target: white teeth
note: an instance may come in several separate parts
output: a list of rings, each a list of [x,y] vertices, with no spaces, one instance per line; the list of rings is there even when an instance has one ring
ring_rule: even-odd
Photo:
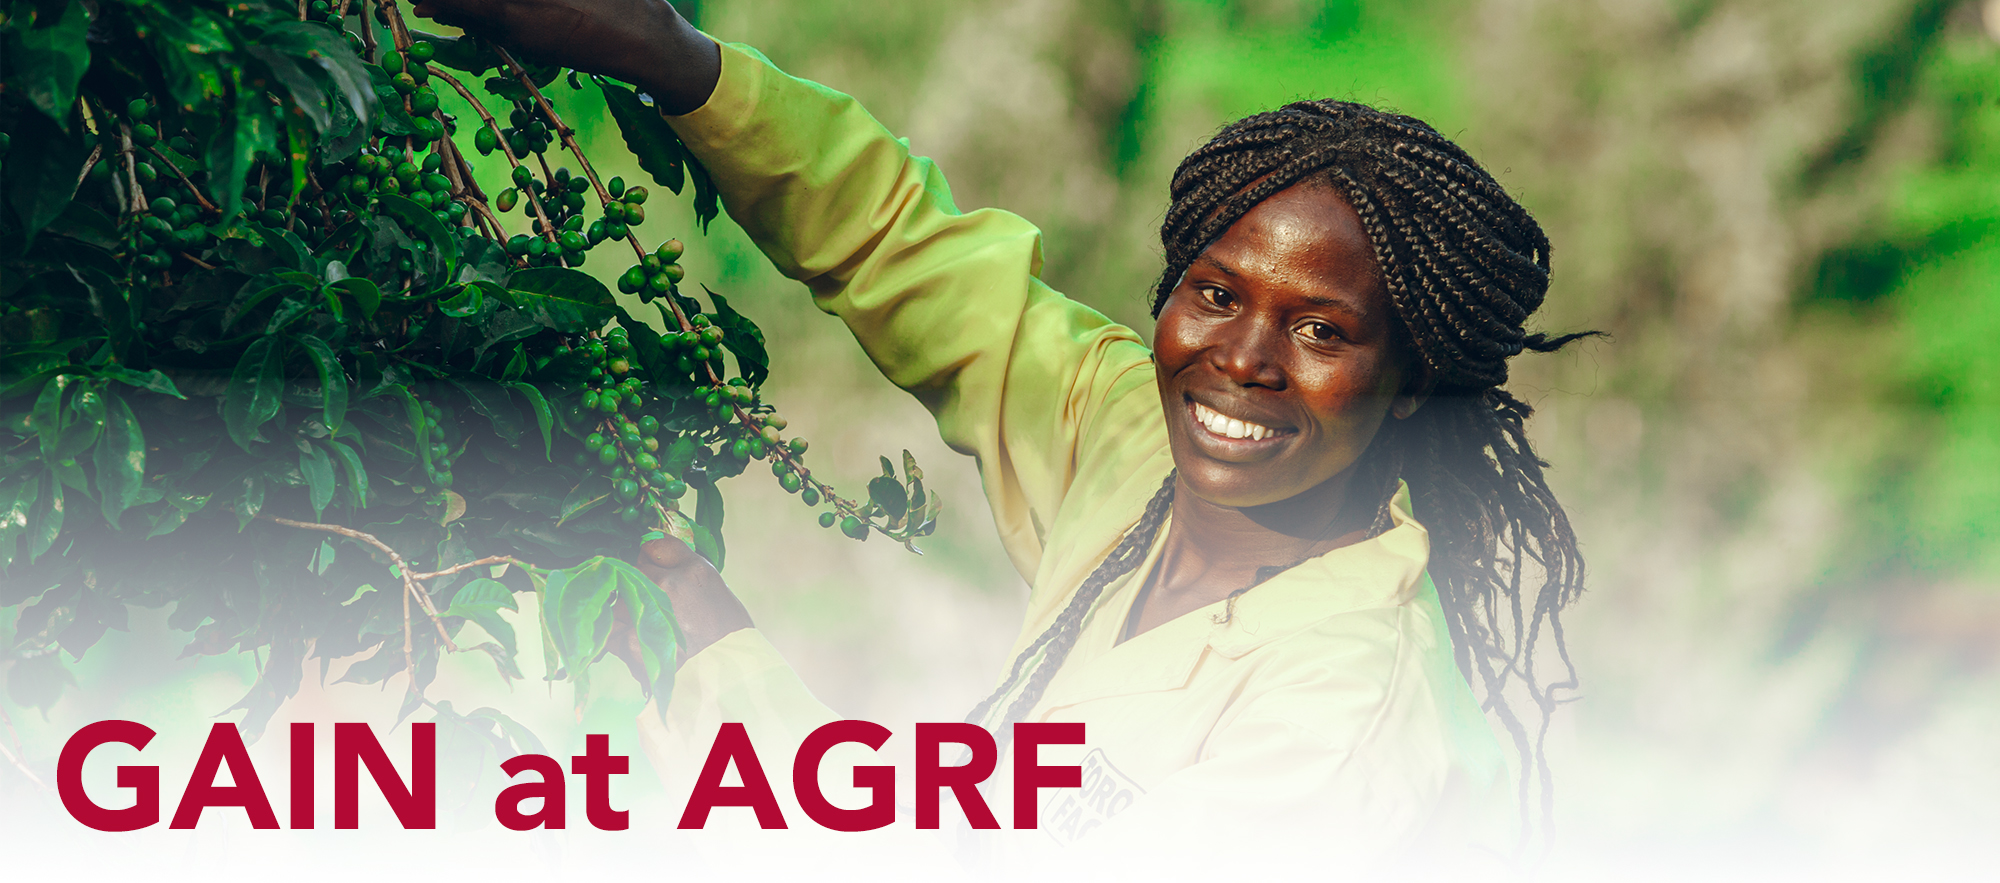
[[[1277,431],[1264,426],[1224,416],[1196,402],[1193,409],[1197,420],[1213,433],[1233,439],[1247,439],[1260,440],[1275,436]]]

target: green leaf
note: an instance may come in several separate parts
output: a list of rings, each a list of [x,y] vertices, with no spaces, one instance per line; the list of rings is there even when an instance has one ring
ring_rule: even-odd
[[[547,754],[547,750],[541,741],[530,730],[502,712],[489,707],[482,707],[465,716],[469,718],[483,718],[495,721],[513,744],[517,753]]]
[[[607,476],[593,475],[586,478],[572,489],[562,502],[558,526],[574,518],[582,515],[596,508],[612,495],[612,486]]]
[[[908,511],[909,501],[906,490],[902,484],[891,476],[878,476],[870,481],[867,485],[871,500],[885,511],[891,520],[900,518]]]
[[[504,77],[496,77],[487,78],[482,84],[488,92],[496,96],[512,102],[526,102],[532,100],[530,93],[518,80],[510,76]]]
[[[433,281],[441,282],[453,278],[458,262],[458,240],[433,213],[405,197],[385,193],[377,198],[380,212],[396,219],[418,238],[431,244],[430,252],[441,262],[442,269]]]
[[[58,451],[66,424],[64,419],[70,412],[64,405],[65,392],[76,379],[74,375],[58,374],[49,378],[40,391],[32,410],[32,418],[40,443],[41,455],[44,462],[52,462],[59,458]]]
[[[85,39],[90,23],[89,14],[82,3],[72,0],[53,21],[38,27],[20,29],[8,34],[7,61],[7,92],[20,95],[50,118],[65,125],[77,96],[78,83],[89,66],[91,54]]]
[[[500,616],[500,610],[518,611],[511,589],[496,580],[481,577],[458,589],[449,606],[441,615],[448,617],[463,617],[478,625],[497,641],[509,665],[502,668],[502,674],[510,679],[520,677],[518,669],[510,664],[517,651],[517,638],[513,627]]]
[[[564,333],[577,334],[597,331],[620,311],[611,292],[595,278],[576,269],[548,267],[518,271],[510,278],[506,295],[511,305],[545,327]]]
[[[114,353],[121,359],[130,359],[138,331],[131,306],[127,301],[127,288],[101,270],[72,267],[70,271],[74,279],[87,289],[92,315],[100,321]]]
[[[326,132],[332,123],[333,113],[329,99],[329,90],[295,58],[262,39],[243,48],[244,53],[263,63],[283,86],[292,102],[320,132]],[[286,25],[280,25],[266,32],[266,37]],[[304,25],[321,31],[316,25]]]
[[[313,555],[308,570],[318,576],[324,576],[327,570],[331,568],[337,559],[337,549],[330,540],[323,539]]]
[[[77,188],[78,174],[91,151],[84,141],[81,126],[73,133],[66,133],[42,114],[19,114],[7,124],[12,143],[4,162],[4,195],[25,228],[22,232],[30,237],[63,214]]]
[[[675,133],[662,116],[639,98],[635,92],[603,77],[593,76],[593,80],[603,93],[607,107],[618,124],[627,146],[636,157],[641,167],[659,184],[678,194],[684,187],[683,159],[685,150]]]
[[[393,385],[385,393],[398,399],[404,404],[405,415],[413,430],[417,455],[424,468],[425,472],[432,480],[436,480],[437,473],[433,464],[431,452],[431,441],[425,414],[419,401],[408,387],[400,385]]]
[[[608,569],[592,566],[605,559],[597,558],[575,568],[552,571],[547,576],[543,592],[543,608],[550,634],[563,670],[576,688],[575,706],[581,711],[588,699],[587,666],[605,650],[613,619],[611,604],[617,593],[617,575]]]
[[[50,232],[70,237],[108,252],[119,251],[121,239],[115,222],[103,212],[85,203],[72,201],[63,210],[45,229]]]
[[[480,312],[483,306],[484,300],[480,287],[468,285],[461,288],[457,294],[443,301],[438,304],[439,311],[445,315],[457,318],[472,316]]]
[[[177,7],[170,9],[162,4],[146,4],[129,7],[138,13],[152,32],[148,40],[153,50],[151,55],[160,65],[166,77],[169,96],[184,111],[195,111],[198,107],[210,113],[228,108],[202,107],[212,102],[220,102],[227,94],[226,59],[213,58],[233,51],[235,45],[209,10],[198,7]]]
[[[225,67],[235,95],[234,112],[222,116],[222,124],[210,144],[207,162],[212,171],[209,192],[217,196],[223,217],[235,216],[242,208],[242,192],[259,155],[277,152],[277,134],[282,126],[275,114],[283,112],[268,100],[266,91],[245,83],[241,67]],[[172,55],[171,49],[162,55]]]
[[[8,672],[7,681],[9,699],[18,706],[35,709],[45,714],[56,704],[65,688],[76,684],[75,679],[62,663],[59,654],[51,652],[25,658],[15,663]]]
[[[333,464],[326,451],[317,446],[308,445],[308,449],[300,454],[299,467],[308,489],[310,503],[317,519],[332,500],[336,484]]]
[[[323,421],[330,431],[337,432],[342,424],[348,404],[348,383],[344,370],[332,348],[324,341],[312,335],[298,335],[294,339],[308,355],[314,364],[321,386]]]
[[[180,392],[170,378],[158,370],[138,371],[119,365],[111,365],[99,370],[99,375],[152,393],[165,395],[184,400],[187,397]]]
[[[492,69],[502,67],[502,62],[485,41],[470,37],[455,37],[435,35],[412,29],[410,33],[414,40],[430,42],[435,48],[432,64],[451,68],[475,75],[481,75]]]
[[[354,299],[364,319],[372,319],[382,300],[382,295],[378,286],[371,280],[360,277],[349,277],[331,283],[327,288],[343,292]]]
[[[233,370],[224,398],[224,419],[229,435],[244,450],[249,450],[258,429],[277,415],[282,407],[283,368],[282,345],[277,337],[260,337],[249,345]]]
[[[723,496],[718,488],[710,481],[697,488],[695,525],[697,541],[696,551],[701,554],[719,571],[723,568],[726,549],[721,533],[725,515]]]
[[[460,269],[453,281],[462,283],[479,282],[490,282],[503,288],[514,270],[511,259],[502,244],[483,237],[472,237],[463,241],[460,259]]]
[[[40,488],[40,476],[29,475],[18,479],[0,481],[0,573],[12,566],[17,554],[19,538],[27,532],[30,513],[39,500]]]
[[[678,654],[683,637],[669,599],[652,580],[630,565],[614,559],[605,559],[625,571],[619,581],[620,601],[631,619],[638,646],[643,675],[640,679],[643,691],[654,703],[663,723],[671,700]]]
[[[708,231],[710,224],[720,214],[719,195],[708,172],[698,159],[689,154],[686,157],[686,163],[694,189],[694,202],[693,207],[696,217],[705,235]]]
[[[239,533],[261,512],[266,494],[266,480],[262,474],[250,474],[243,476],[240,480],[242,488],[235,507],[239,523]]]
[[[674,665],[679,645],[679,633],[666,598],[653,581],[631,564],[601,555],[573,568],[550,572],[544,591],[544,611],[557,650],[571,679],[578,682],[578,710],[586,699],[583,675],[589,664],[605,651],[614,616],[611,602],[621,600],[633,614],[646,675],[641,687],[663,707],[671,694]]]
[[[518,344],[512,349],[512,354],[503,368],[500,377],[505,382],[514,382],[527,372],[527,361],[525,348]]]
[[[65,507],[61,483],[51,474],[47,494],[39,496],[28,518],[29,562],[33,562],[53,547],[64,523]]]
[[[511,444],[518,442],[523,430],[520,421],[520,415],[504,387],[484,380],[470,379],[465,381],[453,380],[452,384],[464,393],[475,411],[488,419],[498,436]]]
[[[100,503],[105,520],[114,527],[118,526],[122,512],[133,505],[144,484],[145,442],[141,428],[129,407],[120,396],[107,396],[104,434],[92,452]]]
[[[734,310],[723,296],[709,290],[704,286],[704,290],[716,306],[716,324],[723,332],[723,344],[735,354],[743,377],[752,386],[760,385],[769,374],[769,358],[763,333],[751,320]]]
[[[330,135],[343,129],[342,120],[366,121],[374,110],[375,96],[366,66],[335,32],[316,23],[284,22],[265,29],[248,52],[267,62],[320,132]],[[332,106],[344,102],[345,115]]]
[[[530,407],[535,415],[545,446],[545,459],[552,459],[552,449],[554,418],[551,407],[539,389],[526,382],[515,381],[501,384],[520,393],[529,401]]]
[[[369,481],[366,469],[357,453],[345,443],[338,440],[329,440],[325,443],[333,450],[335,456],[347,473],[347,483],[352,503],[356,508],[365,508],[367,504]]]

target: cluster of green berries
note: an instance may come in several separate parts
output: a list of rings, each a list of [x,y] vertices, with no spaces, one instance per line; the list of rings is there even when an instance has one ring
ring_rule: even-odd
[[[319,22],[335,29],[342,29],[344,25],[343,17],[325,0],[313,0],[308,6],[308,20]],[[350,33],[347,37],[357,54],[364,48],[358,37]]]
[[[436,46],[426,41],[416,41],[406,50],[386,49],[379,66],[387,78],[387,84],[377,87],[377,98],[386,103],[404,107],[412,120],[413,133],[409,135],[408,148],[414,150],[445,137],[453,121],[449,114],[438,120],[439,97],[428,83],[429,72],[425,65],[435,57]],[[308,20],[321,23],[340,32],[356,54],[365,56],[365,43],[356,33],[345,30],[344,18],[325,0],[313,0],[308,7]],[[374,16],[380,24],[389,25],[389,12],[387,3],[377,3]]]
[[[440,222],[448,227],[458,225],[468,214],[468,205],[452,196],[452,181],[442,172],[443,156],[437,152],[428,153],[414,163],[395,150],[386,154],[364,147],[355,159],[324,167],[323,176],[332,182],[327,191],[328,200],[336,205],[347,204],[359,209],[365,208],[373,195],[400,195],[431,211]]]
[[[554,171],[548,184],[535,177],[528,165],[518,165],[512,172],[514,186],[499,192],[493,206],[504,213],[520,204],[522,191],[534,193],[555,232],[545,236],[540,217],[533,219],[534,235],[518,234],[506,243],[509,253],[528,262],[531,266],[582,265],[587,252],[603,241],[627,238],[631,228],[645,221],[643,205],[648,195],[645,187],[626,188],[621,178],[612,178],[606,189],[617,196],[604,205],[601,218],[587,221],[584,211],[591,182],[584,176],[572,174],[565,166]],[[481,135],[489,135],[492,129],[481,128]]]
[[[661,341],[675,359],[674,367],[677,373],[693,375],[704,365],[720,374],[723,333],[705,314],[698,314],[690,319],[692,329],[664,334]],[[736,397],[742,395],[724,392],[722,388],[712,388],[706,397],[706,406],[714,411],[717,422],[726,420],[733,405],[749,405],[753,399]]]
[[[601,340],[588,340],[576,348],[591,362],[590,381],[577,403],[581,414],[597,413],[593,431],[584,438],[584,449],[575,456],[576,466],[609,477],[618,520],[631,525],[649,514],[675,509],[689,487],[678,475],[693,462],[697,442],[691,435],[670,436],[663,449],[661,420],[645,410],[658,404],[645,382],[634,373],[633,354],[628,334],[622,327],[615,327]]]
[[[124,109],[125,125],[135,149],[132,176],[145,198],[147,213],[126,218],[123,240],[128,261],[141,272],[167,270],[174,265],[176,252],[203,249],[215,241],[215,230],[201,223],[203,213],[194,194],[177,174],[163,173],[150,159],[159,147],[184,155],[193,149],[184,136],[177,135],[164,144],[153,121],[157,111],[146,98],[132,99]],[[99,133],[100,159],[90,170],[85,181],[109,186],[115,178],[122,184],[123,136],[116,124],[101,124]],[[269,220],[254,204],[262,192],[253,192],[248,215],[260,223]]]
[[[482,131],[475,135],[475,147],[483,155],[488,155],[497,149],[503,140],[516,160],[532,154],[545,152],[554,142],[554,133],[538,115],[531,98],[515,102],[509,116],[509,125],[497,133],[493,129],[482,126]]]
[[[623,293],[639,295],[643,303],[671,292],[685,276],[685,270],[677,263],[684,252],[684,245],[678,239],[669,239],[628,269],[617,281],[618,288]],[[683,341],[688,345],[704,344],[711,350],[720,340],[719,329],[712,339]],[[707,361],[707,356],[696,356],[693,361],[700,362]]]
[[[378,97],[386,102],[404,105],[412,121],[414,133],[409,136],[414,150],[445,136],[450,118],[440,121],[438,112],[439,98],[429,82],[430,76],[427,64],[435,55],[435,47],[429,42],[415,41],[406,50],[391,50],[383,54],[380,67],[389,76],[387,90],[378,87]]]
[[[452,465],[456,456],[447,437],[447,428],[450,424],[445,423],[443,410],[433,401],[423,401],[420,405],[425,423],[424,434],[429,440],[429,454],[434,477],[441,487],[450,488],[453,483]]]

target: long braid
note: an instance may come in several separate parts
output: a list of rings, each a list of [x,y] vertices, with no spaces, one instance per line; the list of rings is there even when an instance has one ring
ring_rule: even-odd
[[[999,728],[1001,748],[1011,739],[1011,724],[1023,719],[1039,699],[1075,644],[1084,619],[1105,587],[1139,565],[1148,554],[1171,507],[1177,472],[1170,472],[1147,506],[1140,520],[1086,579],[1051,626],[1017,656],[1005,681],[965,717],[968,723],[983,724],[995,704],[1015,688],[1030,660],[1046,646],[1044,658],[1034,667],[1025,688],[1010,706]]]
[[[1400,339],[1424,363],[1437,383],[1432,400],[1407,419],[1387,422],[1361,463],[1354,487],[1374,489],[1374,534],[1390,529],[1389,500],[1402,481],[1411,487],[1414,509],[1434,540],[1430,566],[1460,672],[1475,685],[1522,757],[1520,801],[1526,819],[1532,783],[1539,786],[1544,829],[1552,814],[1551,779],[1543,747],[1559,692],[1576,689],[1576,675],[1565,645],[1559,613],[1582,591],[1584,568],[1576,538],[1524,430],[1532,409],[1503,390],[1510,358],[1524,351],[1551,352],[1586,334],[1547,336],[1522,327],[1547,295],[1551,245],[1535,220],[1466,152],[1421,121],[1348,102],[1304,101],[1233,123],[1184,160],[1171,181],[1172,204],[1160,228],[1167,261],[1152,302],[1155,316],[1197,256],[1267,196],[1302,183],[1330,188],[1353,208],[1372,244],[1386,290],[1401,320]],[[1560,680],[1542,685],[1535,672],[1536,646],[1546,630],[1563,670]],[[1505,690],[1521,683],[1542,717],[1533,733],[1506,701]],[[1540,585],[1523,585],[1531,569],[1540,571]]]

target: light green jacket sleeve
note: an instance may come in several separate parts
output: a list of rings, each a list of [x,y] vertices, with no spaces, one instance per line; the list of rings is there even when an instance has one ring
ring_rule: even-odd
[[[1157,454],[1159,407],[1149,352],[1134,332],[1053,291],[1036,277],[1041,265],[1041,232],[1017,215],[993,209],[959,212],[937,167],[890,134],[851,97],[780,72],[751,48],[725,44],[717,89],[704,107],[669,121],[714,178],[725,207],[782,273],[807,285],[818,307],[843,319],[878,368],[932,411],[947,444],[976,458],[1003,542],[1020,573],[1033,581],[1042,556],[1046,528],[1070,491],[1081,464],[1121,475],[1120,460]]]

